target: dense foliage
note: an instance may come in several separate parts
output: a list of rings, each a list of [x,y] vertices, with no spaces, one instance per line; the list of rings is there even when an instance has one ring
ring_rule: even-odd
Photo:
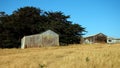
[[[49,29],[54,31],[55,32],[59,34],[60,38],[60,42],[62,45],[65,44],[69,44],[78,43],[80,42],[80,38],[83,33],[85,30],[86,29],[82,27],[82,26],[78,24],[74,24],[70,21],[68,21],[68,17],[69,18],[71,17],[69,16],[64,15],[62,12],[50,12],[44,11],[38,8],[32,7],[27,7],[29,6],[21,8],[20,8],[15,11],[10,15],[5,14],[5,12],[0,12],[0,47],[3,48],[9,48],[18,47],[16,48],[20,47],[21,38],[24,36],[29,35],[40,33],[44,31]]]

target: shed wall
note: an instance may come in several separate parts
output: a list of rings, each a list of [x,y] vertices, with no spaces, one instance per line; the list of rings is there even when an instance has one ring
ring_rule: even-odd
[[[36,47],[49,46],[58,46],[59,44],[59,35],[54,32],[50,30],[49,30],[45,32],[42,32],[44,33],[34,35],[26,36],[21,40],[21,48],[27,48],[32,47]]]

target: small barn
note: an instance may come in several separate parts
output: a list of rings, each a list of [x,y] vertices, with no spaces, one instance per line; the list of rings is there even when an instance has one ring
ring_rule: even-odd
[[[120,43],[120,38],[119,38],[107,37],[107,43],[111,44],[116,43]]]
[[[84,42],[82,43],[107,43],[107,36],[102,33],[98,33],[98,34],[91,36],[86,37],[84,38]]]
[[[24,36],[21,40],[21,47],[22,49],[26,48],[37,47],[52,46],[59,46],[59,35],[51,30],[48,30],[42,33],[28,36]]]

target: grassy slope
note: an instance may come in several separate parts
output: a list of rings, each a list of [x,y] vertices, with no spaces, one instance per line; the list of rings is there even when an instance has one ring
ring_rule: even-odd
[[[96,44],[92,45],[93,44],[89,45],[75,45],[59,47],[52,47],[36,48],[21,49],[0,49],[0,68],[119,68],[120,66],[120,45],[118,44],[109,46],[106,44]]]

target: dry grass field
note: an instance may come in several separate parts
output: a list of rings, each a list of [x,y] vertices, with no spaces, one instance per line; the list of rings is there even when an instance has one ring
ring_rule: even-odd
[[[88,45],[72,45],[68,46],[52,47],[35,48],[19,49],[0,49],[0,68],[120,68],[120,44],[111,44],[113,45],[105,44],[90,44]]]

